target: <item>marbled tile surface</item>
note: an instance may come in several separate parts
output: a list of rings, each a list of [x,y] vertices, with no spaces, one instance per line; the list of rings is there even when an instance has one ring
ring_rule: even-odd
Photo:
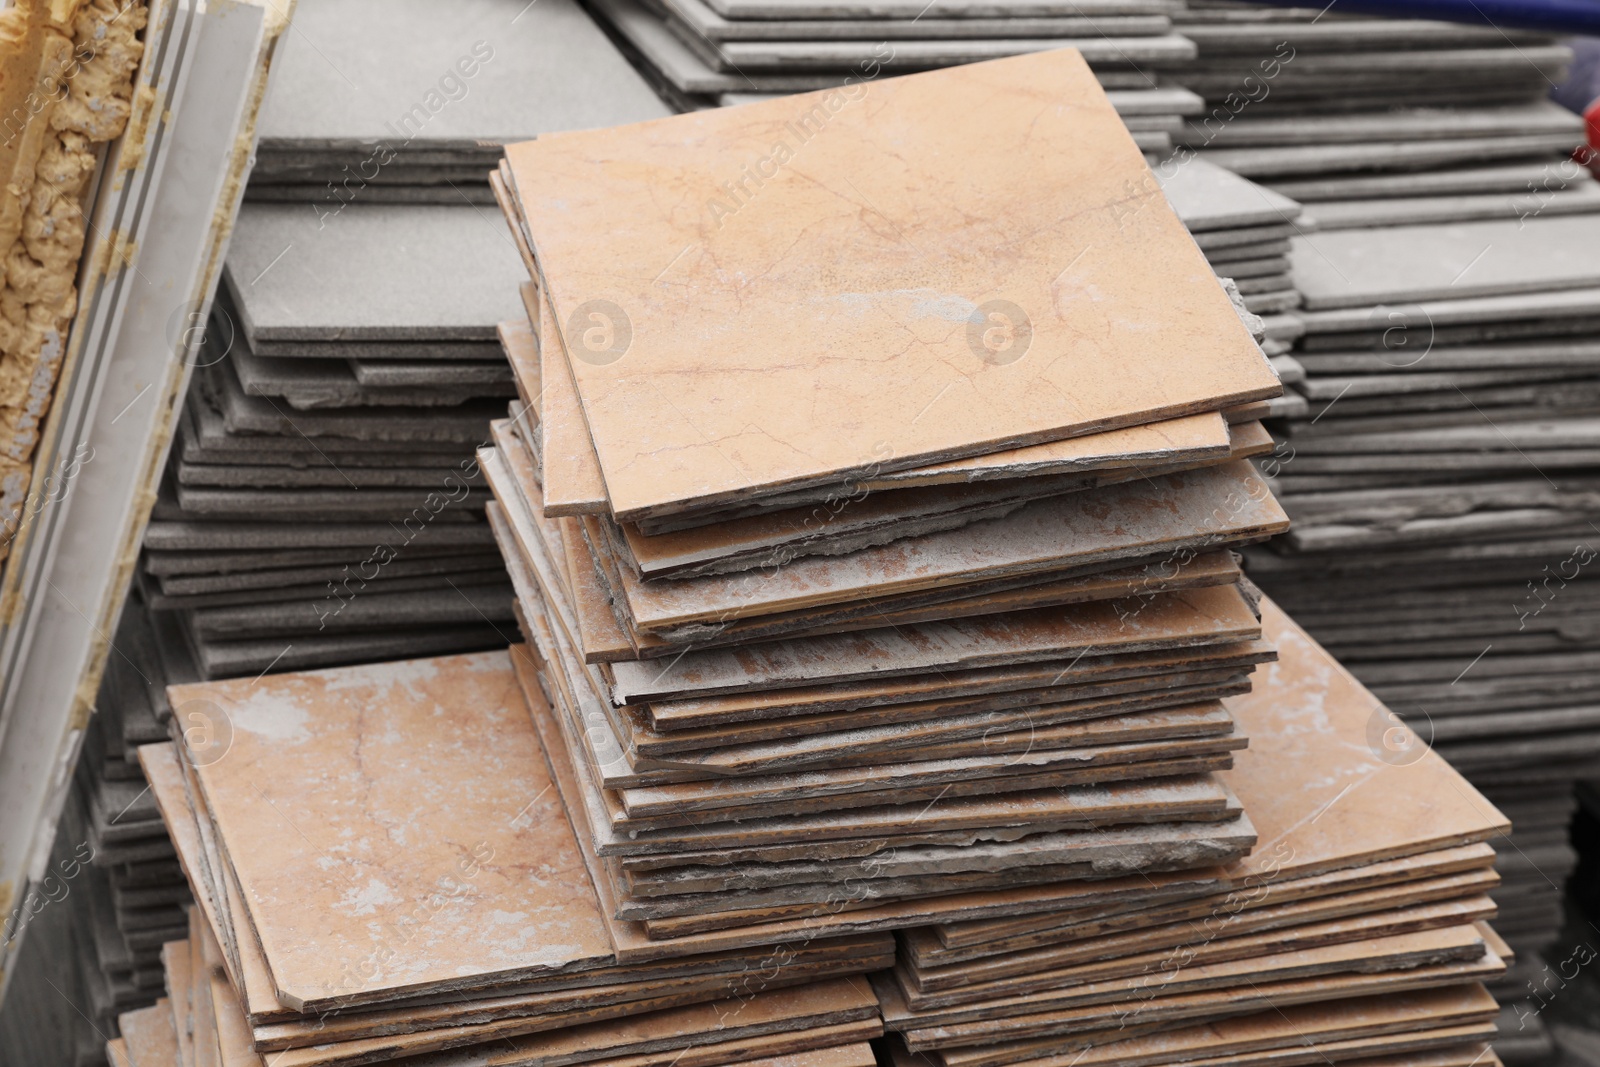
[[[1066,49],[598,131],[555,134],[507,149],[546,292],[564,336],[615,513],[625,519],[673,504],[721,502],[760,489],[832,482],[851,470],[912,467],[1275,396],[1280,386],[1080,55]]]
[[[201,786],[283,1001],[295,1007],[317,1001],[379,999],[407,989],[450,988],[495,974],[538,973],[610,963],[612,953],[595,897],[504,651],[174,687],[170,695],[180,712],[191,702],[232,738],[222,755],[198,761]]]
[[[1258,829],[1260,840],[1254,852],[1239,864],[1239,877],[1259,880],[1299,875],[1484,840],[1510,826],[1504,816],[1439,755],[1427,748],[1426,726],[1407,727],[1273,602],[1262,600],[1263,636],[1277,647],[1280,658],[1257,669],[1252,692],[1224,700],[1239,729],[1251,737],[1251,747],[1239,755],[1234,769],[1219,774],[1236,792]]]

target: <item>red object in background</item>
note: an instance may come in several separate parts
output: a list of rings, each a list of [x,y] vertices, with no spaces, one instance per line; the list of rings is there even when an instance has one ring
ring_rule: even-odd
[[[1600,180],[1600,98],[1590,103],[1584,113],[1587,135],[1587,144],[1574,152],[1574,159],[1589,168],[1596,178]]]

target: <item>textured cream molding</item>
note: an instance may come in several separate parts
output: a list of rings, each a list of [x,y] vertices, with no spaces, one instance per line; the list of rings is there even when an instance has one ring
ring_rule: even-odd
[[[0,172],[6,183],[0,202],[0,460],[0,560],[5,557],[23,516],[40,424],[47,415],[77,300],[76,282],[85,242],[84,200],[93,184],[100,146],[123,133],[132,110],[132,79],[144,49],[140,35],[148,18],[144,0],[21,0],[0,13]],[[97,273],[113,268],[126,257],[114,235],[107,235],[105,261],[92,265]]]

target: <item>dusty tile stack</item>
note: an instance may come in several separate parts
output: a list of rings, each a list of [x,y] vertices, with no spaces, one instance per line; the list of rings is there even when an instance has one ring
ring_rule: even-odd
[[[502,331],[524,395],[481,458],[497,499],[489,512],[509,564],[536,662],[526,681],[565,798],[609,914],[628,935],[661,946],[751,942],[1091,904],[1216,884],[1207,869],[1247,852],[1255,831],[1216,775],[1246,742],[1217,698],[1248,688],[1250,670],[1273,655],[1226,549],[1281,530],[1281,516],[1241,458],[1262,446],[1255,423],[1224,418],[1281,387],[1081,58],[1066,50],[884,81],[718,227],[707,196],[810,96],[514,145],[497,186],[529,261],[528,318]],[[1001,144],[1024,138],[1044,165],[1020,172],[996,155],[952,173],[938,163],[981,131]],[[610,241],[592,240],[599,215],[629,221]],[[1172,351],[1207,372],[1170,374]]]
[[[137,746],[163,740],[167,735],[162,668],[146,609],[135,595],[128,600],[116,636],[117,653],[110,657],[96,702],[96,713],[89,721],[75,782],[85,819],[82,833],[61,829],[86,869],[80,885],[88,905],[87,935],[94,949],[86,958],[87,983],[101,1028],[111,1031],[117,1013],[150,1003],[162,990],[160,944],[182,934],[189,893],[165,827],[137,762]]]
[[[1289,248],[1302,207],[1296,202],[1202,159],[1168,159],[1151,171],[1178,216],[1219,276],[1232,279],[1248,311],[1269,317],[1269,355],[1288,350],[1285,342],[1292,334],[1291,319],[1281,314],[1300,304],[1290,273]]]
[[[1483,1042],[1495,1032],[1496,1003],[1481,983],[1504,972],[1507,948],[1483,921],[1493,913],[1494,851],[1484,840],[1505,830],[1505,819],[1438,756],[1421,747],[1399,759],[1380,742],[1393,716],[1270,601],[1263,601],[1264,635],[1279,648],[1279,661],[1263,668],[1253,690],[1224,702],[1253,741],[1232,770],[1220,772],[1250,812],[1262,840],[1251,856],[1225,868],[1220,892],[1156,902],[1126,901],[1041,915],[942,924],[903,933],[896,970],[874,978],[889,1029],[896,1032],[895,1062],[905,1065],[1102,1064],[1392,1062],[1469,1065],[1496,1062]]]
[[[853,99],[863,83],[898,74],[1065,47],[1077,48],[1093,68],[1139,145],[1149,151],[1169,150],[1185,115],[1199,113],[1204,102],[1192,93],[1167,84],[1154,73],[1194,58],[1194,46],[1172,32],[1172,16],[1182,5],[1172,0],[1007,0],[979,5],[941,0],[871,0],[845,3],[811,0],[600,0],[594,5],[664,97],[683,110],[837,87]],[[805,140],[829,122],[831,109],[800,117],[792,136]]]
[[[240,215],[206,349],[173,446],[167,479],[147,533],[141,578],[149,605],[177,621],[194,664],[173,674],[204,678],[501,645],[508,626],[506,577],[482,514],[486,496],[473,451],[487,440],[489,420],[516,391],[494,325],[517,307],[518,255],[497,219],[472,206],[354,204],[325,223],[303,205],[251,204]]]
[[[187,938],[162,947],[174,1031],[196,1050],[183,1061],[304,1067],[389,1061],[516,1067],[603,1062],[768,1063],[780,1055],[811,1067],[871,1067],[869,1040],[882,1033],[876,1001],[860,973],[886,967],[894,954],[890,937],[876,934],[685,954],[613,937],[506,651],[173,687],[175,714],[205,717],[212,730],[138,751],[196,897]],[[157,1011],[123,1024],[131,1052],[142,1023],[165,1025]]]
[[[1305,333],[1294,356],[1306,372],[1307,413],[1282,425],[1277,452],[1263,464],[1295,522],[1288,536],[1250,555],[1249,572],[1406,720],[1512,816],[1516,831],[1502,857],[1501,930],[1527,957],[1557,936],[1562,888],[1576,858],[1566,844],[1571,782],[1600,768],[1600,718],[1591,701],[1600,657],[1595,577],[1600,349],[1590,337],[1600,311],[1600,274],[1593,255],[1600,220],[1585,216],[1337,232],[1296,238],[1293,256]]]
[[[1175,17],[1175,29],[1197,45],[1198,57],[1172,78],[1205,98],[1207,111],[1190,119],[1177,139],[1183,148],[1271,186],[1307,205],[1307,216],[1325,229],[1600,211],[1600,191],[1587,171],[1564,158],[1584,140],[1581,118],[1544,98],[1572,60],[1570,47],[1550,36],[1495,27],[1341,14],[1320,5],[1296,8],[1221,0],[1194,0]]]
[[[274,70],[274,83],[263,108],[256,159],[246,199],[307,201],[329,221],[348,205],[380,202],[489,203],[484,175],[498,163],[502,145],[559,130],[598,127],[664,115],[665,107],[585,12],[571,0],[469,0],[444,6],[425,0],[297,0],[293,32]]]
[[[1290,239],[1298,230],[1301,205],[1254,182],[1199,158],[1176,156],[1157,163],[1151,171],[1171,205],[1212,266],[1245,309],[1261,318],[1258,326],[1252,323],[1256,337],[1285,385],[1297,385],[1305,381],[1305,371],[1289,353],[1303,329],[1298,317],[1291,312],[1301,302],[1290,269]],[[1291,390],[1268,401],[1269,416],[1282,417],[1303,413],[1307,403],[1301,393]]]

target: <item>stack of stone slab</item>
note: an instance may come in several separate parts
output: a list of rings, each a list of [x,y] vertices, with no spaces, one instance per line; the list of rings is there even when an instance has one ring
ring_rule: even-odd
[[[419,0],[300,0],[260,121],[260,138],[247,199],[303,201],[330,220],[350,204],[385,202],[488,203],[486,175],[499,161],[502,145],[561,130],[590,128],[655,117],[667,109],[574,0],[466,0],[448,5]]]
[[[1589,338],[1600,310],[1600,276],[1593,254],[1600,223],[1593,216],[1343,231],[1296,238],[1293,258],[1305,333],[1294,356],[1304,369],[1308,412],[1281,425],[1278,450],[1263,464],[1296,524],[1288,536],[1250,556],[1249,571],[1403,718],[1512,816],[1516,830],[1503,852],[1502,930],[1528,959],[1560,930],[1562,885],[1576,860],[1565,840],[1573,780],[1594,775],[1600,764],[1600,720],[1591,697],[1600,661],[1595,590],[1596,420],[1600,412],[1600,348]]]
[[[828,0],[598,0],[594,5],[661,95],[682,111],[836,87],[840,94],[813,102],[823,110],[793,113],[790,140],[806,141],[827,126],[837,108],[858,99],[862,85],[886,76],[1069,46],[1083,53],[1141,147],[1152,152],[1169,150],[1185,115],[1198,113],[1204,104],[1196,95],[1166,83],[1159,73],[1194,58],[1194,46],[1172,32],[1172,17],[1182,6],[1170,0],[1092,0],[1080,3],[1051,0],[1009,0],[983,4],[906,0],[839,3]]]
[[[1218,0],[1194,0],[1175,18],[1177,30],[1196,44],[1199,56],[1174,78],[1206,99],[1205,114],[1191,118],[1177,138],[1185,155],[1191,151],[1307,204],[1308,219],[1327,229],[1600,211],[1600,190],[1586,170],[1565,157],[1584,140],[1581,118],[1544,98],[1571,61],[1571,49],[1551,36],[1487,26],[1342,14],[1320,7],[1293,8]]]
[[[150,1004],[163,990],[160,946],[185,930],[184,907],[191,899],[168,835],[136,759],[137,746],[165,740],[168,731],[164,718],[163,673],[147,611],[135,595],[126,604],[115,638],[117,652],[108,661],[77,769],[75,784],[85,820],[82,836],[72,837],[77,857],[87,868],[73,890],[85,894],[87,906],[86,939],[93,947],[84,968],[97,1020],[110,1033],[118,1013]]]
[[[1381,705],[1270,601],[1263,601],[1263,627],[1281,654],[1248,693],[1224,701],[1253,742],[1225,777],[1253,817],[1262,840],[1253,855],[1227,867],[1223,892],[1151,902],[1130,900],[1045,914],[937,925],[901,933],[897,969],[875,979],[897,1063],[905,1065],[1268,1063],[1494,1063],[1484,1041],[1495,1033],[1496,1003],[1481,983],[1503,973],[1508,950],[1484,921],[1493,912],[1494,852],[1485,839],[1506,829],[1504,819],[1438,755],[1420,749],[1414,761],[1395,761],[1372,729]]]
[[[892,962],[892,938],[877,934],[677,953],[612,938],[507,654],[503,651],[173,687],[175,715],[204,717],[216,731],[203,741],[143,746],[138,754],[196,897],[187,934],[162,946],[169,1000],[122,1022],[131,1058],[147,1027],[195,1048],[183,1061],[283,1067],[383,1062],[520,1065],[686,1061],[699,1064],[791,1062],[819,1067],[871,1067],[869,1040],[882,1033],[875,997],[859,975]]]
[[[1291,199],[1195,156],[1173,156],[1154,165],[1151,174],[1215,271],[1243,308],[1259,318],[1259,325],[1252,324],[1256,337],[1286,386],[1304,382],[1305,373],[1290,352],[1303,327],[1292,310],[1301,304],[1290,268],[1290,240],[1299,230],[1301,206]],[[1291,390],[1268,401],[1267,413],[1274,418],[1304,413],[1307,405],[1301,393]]]
[[[1302,210],[1298,203],[1205,160],[1172,158],[1152,168],[1151,174],[1219,276],[1232,279],[1248,311],[1268,318],[1269,355],[1286,352],[1293,334],[1292,318],[1282,314],[1300,305],[1290,272],[1289,244]]]
[[[809,98],[775,101],[512,146],[498,186],[529,261],[528,321],[505,330],[524,398],[481,457],[496,499],[490,514],[510,566],[535,662],[527,688],[550,702],[541,726],[597,882],[614,915],[658,942],[843,930],[884,921],[872,906],[895,900],[902,924],[944,909],[943,894],[1029,886],[1022,909],[1141,890],[1082,881],[1214,865],[1248,851],[1255,832],[1215,774],[1246,741],[1217,699],[1248,687],[1248,669],[1272,654],[1226,550],[1282,528],[1276,507],[1241,458],[1261,446],[1256,424],[1223,417],[1282,388],[1080,56],[1062,50],[873,84],[871,99],[718,228],[704,224],[704,184]],[[978,127],[1048,159],[1036,173],[993,162],[944,185],[928,177]],[[614,241],[573,240],[603,214],[632,220]],[[1164,353],[1180,349],[1207,371],[1170,375]],[[1075,190],[1070,213],[1034,183]],[[895,167],[859,169],[893,142]],[[1142,249],[1137,266],[1122,257],[1113,232]],[[1126,214],[1128,182],[1147,184]],[[1061,104],[1039,116],[1037,93]]]
[[[141,577],[149,606],[178,620],[198,678],[502,645],[508,587],[482,512],[486,496],[473,454],[514,388],[494,327],[517,303],[513,287],[521,269],[515,248],[495,219],[474,206],[354,204],[326,223],[300,204],[250,204],[241,214],[224,275],[224,283],[146,540]]]

